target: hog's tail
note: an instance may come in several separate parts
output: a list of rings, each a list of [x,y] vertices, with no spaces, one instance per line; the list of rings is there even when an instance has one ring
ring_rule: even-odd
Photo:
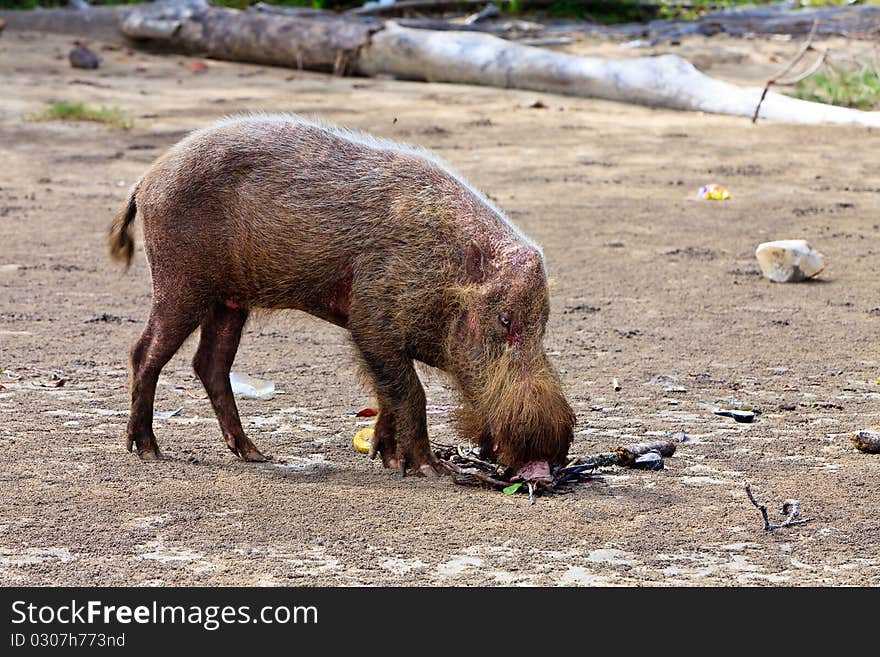
[[[137,183],[131,191],[126,205],[116,216],[111,224],[108,238],[110,255],[115,260],[126,264],[126,269],[130,266],[134,251],[134,240],[131,233],[131,225],[137,215],[136,194],[139,188]]]

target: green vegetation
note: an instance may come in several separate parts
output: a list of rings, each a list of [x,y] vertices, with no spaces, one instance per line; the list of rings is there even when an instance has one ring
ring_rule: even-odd
[[[627,22],[635,22],[657,18],[657,6],[645,3],[640,0],[557,0],[546,8],[546,13],[554,17],[583,19],[605,24],[611,24]]]
[[[27,119],[31,121],[50,121],[54,120],[81,121],[92,121],[106,124],[126,130],[134,126],[133,119],[124,111],[115,107],[93,107],[81,102],[69,102],[63,101],[52,105],[44,111],[28,116]]]
[[[798,83],[792,95],[802,99],[864,110],[880,110],[880,73],[876,65],[864,65],[860,68],[829,67]]]

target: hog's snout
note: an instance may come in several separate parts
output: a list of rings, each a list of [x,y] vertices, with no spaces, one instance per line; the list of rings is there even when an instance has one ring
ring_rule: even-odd
[[[469,433],[480,445],[484,456],[496,459],[499,463],[516,468],[531,461],[548,461],[551,465],[564,464],[573,438],[575,416],[563,393],[559,379],[543,355],[530,364],[512,352],[501,355],[478,384],[480,388],[461,412],[460,425],[464,433]]]

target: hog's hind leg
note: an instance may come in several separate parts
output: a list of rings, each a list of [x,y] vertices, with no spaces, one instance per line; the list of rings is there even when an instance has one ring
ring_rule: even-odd
[[[131,351],[131,412],[128,423],[126,447],[130,452],[134,447],[142,460],[158,460],[161,455],[153,431],[153,412],[157,381],[161,370],[195,329],[200,321],[197,309],[172,302],[153,303],[145,330]]]
[[[202,323],[200,341],[193,363],[196,374],[202,382],[208,394],[221,428],[226,444],[231,451],[245,461],[262,462],[267,459],[247,437],[244,432],[232,390],[229,375],[239,344],[242,331],[247,319],[248,311],[238,306],[232,307],[223,303],[216,303]]]

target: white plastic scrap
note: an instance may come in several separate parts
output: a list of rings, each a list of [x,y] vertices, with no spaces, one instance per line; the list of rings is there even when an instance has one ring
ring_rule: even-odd
[[[275,396],[276,392],[274,383],[260,380],[247,375],[230,372],[230,381],[234,395],[238,397],[247,399],[270,400]]]

